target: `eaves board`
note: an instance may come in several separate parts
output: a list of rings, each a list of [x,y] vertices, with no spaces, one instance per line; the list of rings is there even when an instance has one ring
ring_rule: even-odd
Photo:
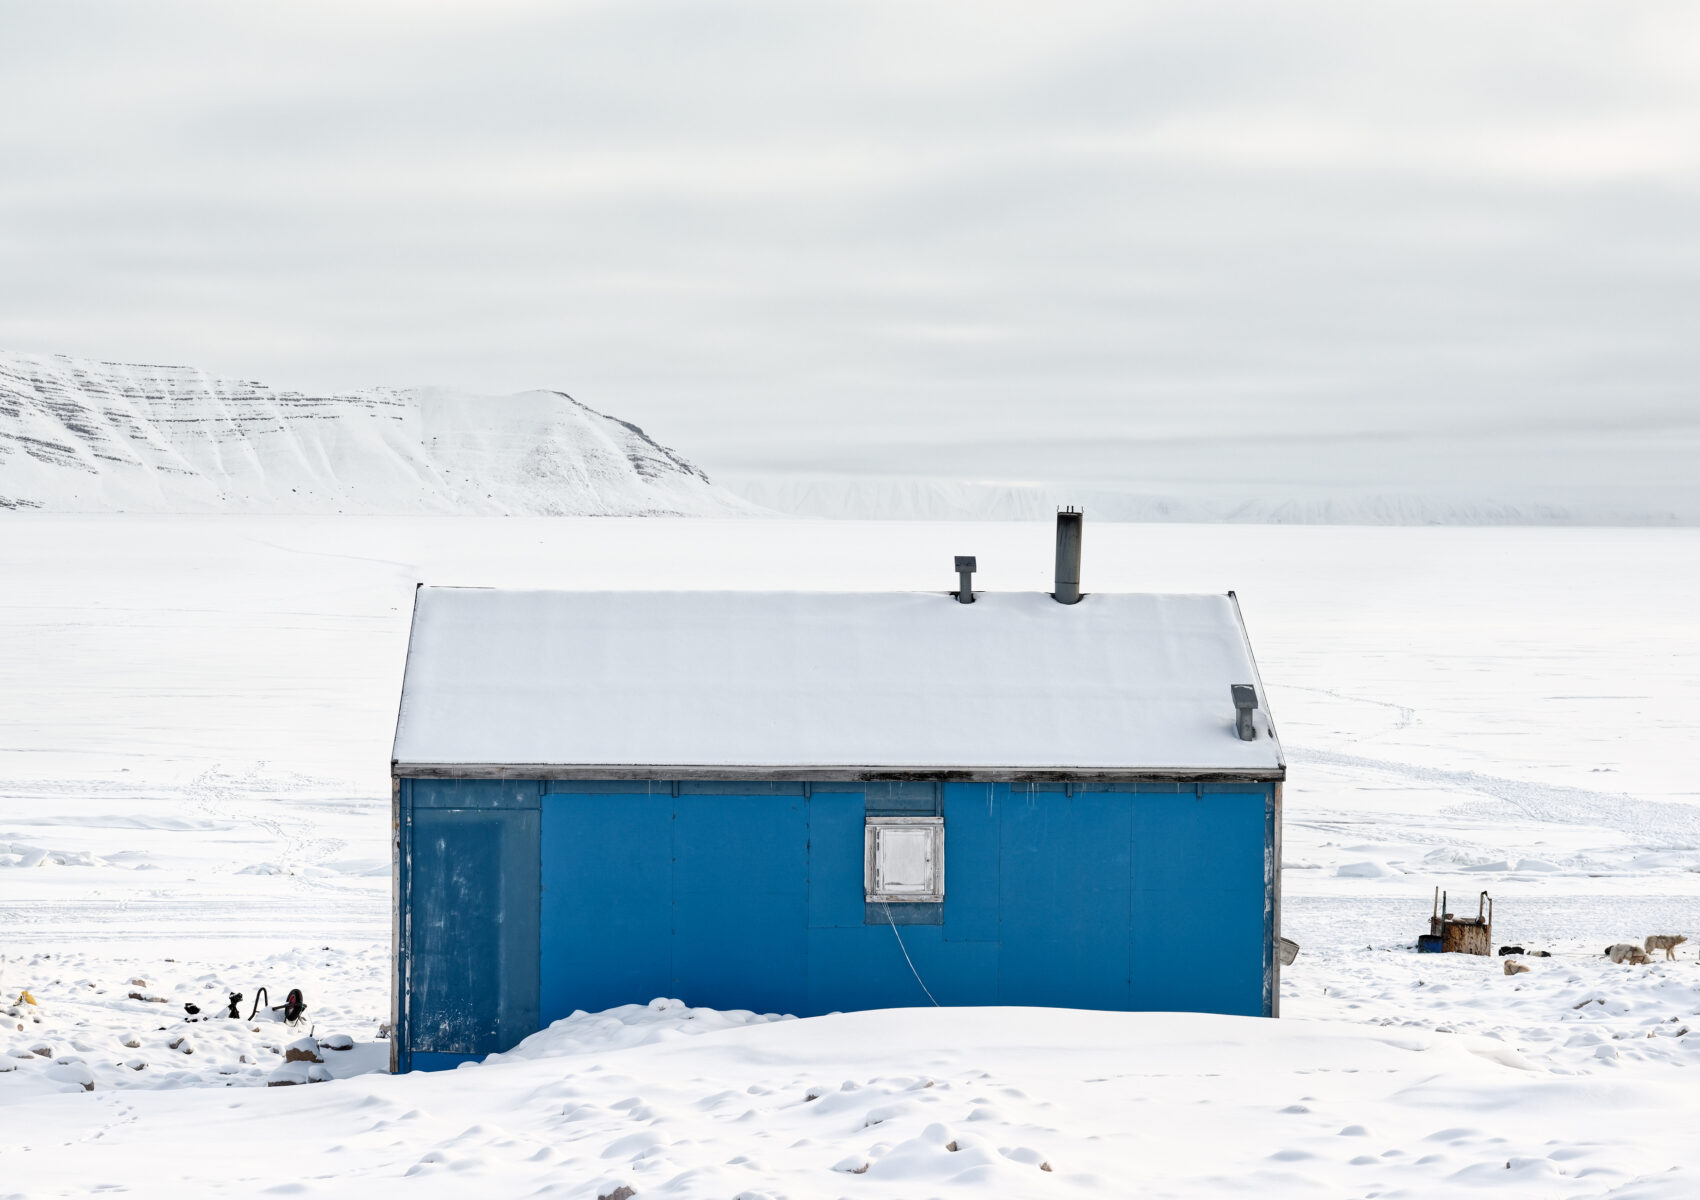
[[[935,767],[724,765],[447,764],[446,763],[391,763],[394,778],[638,780],[754,780],[831,781],[1048,782],[1126,782],[1149,781],[1197,782],[1276,782],[1286,779],[1286,769],[1231,771],[1195,768]]]

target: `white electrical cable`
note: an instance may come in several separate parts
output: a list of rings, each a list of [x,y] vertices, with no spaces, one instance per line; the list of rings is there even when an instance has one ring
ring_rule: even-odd
[[[892,917],[889,903],[882,906],[902,952],[916,980],[931,1003],[936,1007],[942,1007],[936,1000],[921,978],[910,957]]]

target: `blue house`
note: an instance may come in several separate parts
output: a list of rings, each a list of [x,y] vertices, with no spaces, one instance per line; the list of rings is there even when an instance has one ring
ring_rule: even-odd
[[[440,1068],[503,1049],[565,1015],[668,995],[695,1005],[798,1014],[912,1005],[1024,1005],[1276,1015],[1278,992],[1280,790],[1286,769],[1234,596],[1116,594],[974,593],[968,574],[957,593],[570,592],[423,587],[417,593],[393,758],[395,841],[394,1070]],[[1182,957],[1175,948],[1197,937],[1209,954]]]

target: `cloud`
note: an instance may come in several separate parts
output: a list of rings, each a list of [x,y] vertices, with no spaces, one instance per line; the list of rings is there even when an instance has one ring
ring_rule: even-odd
[[[1526,446],[1522,474],[1635,476],[1647,439],[1621,436],[1595,469],[1554,432],[1617,422],[1696,428],[1700,297],[1700,11],[1688,5],[1470,4],[371,4],[251,6],[0,3],[7,62],[0,101],[0,346],[187,364],[311,389],[430,382],[494,391],[556,386],[641,423],[713,468],[1063,478],[1085,460],[1100,477],[1150,465],[1127,447],[1280,437],[1293,473],[1322,482],[1478,459],[1485,425]],[[1188,453],[1189,478],[1245,471],[1255,452]],[[1377,458],[1389,440],[1419,439],[1439,452]],[[1364,439],[1348,464],[1327,448],[1341,435]]]

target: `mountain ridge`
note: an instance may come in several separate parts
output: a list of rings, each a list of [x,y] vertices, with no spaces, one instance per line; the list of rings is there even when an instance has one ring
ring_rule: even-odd
[[[756,505],[796,517],[936,521],[1044,521],[1063,504],[1081,505],[1098,520],[1134,523],[1361,525],[1692,527],[1700,526],[1700,487],[1652,484],[1638,487],[1605,485],[1468,487],[1329,486],[1322,484],[1266,483],[1254,488],[1211,481],[1185,485],[1171,480],[1119,485],[1100,481],[1069,483],[1013,483],[905,476],[746,475],[730,472],[724,478],[725,486]]]
[[[258,381],[221,378],[191,367],[0,352],[0,508],[53,512],[450,513],[530,515],[731,515],[760,509],[712,483],[702,470],[628,421],[598,411],[562,391],[542,389],[492,397],[448,388],[370,388],[318,394],[272,388]]]

